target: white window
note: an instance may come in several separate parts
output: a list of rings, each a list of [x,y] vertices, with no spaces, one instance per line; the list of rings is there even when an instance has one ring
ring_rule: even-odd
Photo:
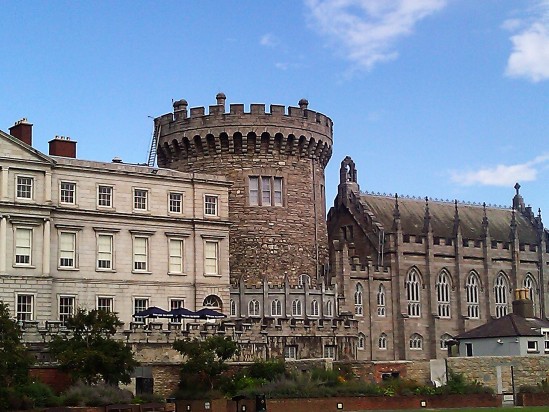
[[[134,189],[134,209],[137,210],[147,210],[148,208],[148,190],[144,189]]]
[[[358,338],[357,349],[362,350],[366,349],[365,348],[365,340],[366,338],[364,334],[363,333],[359,333]]]
[[[331,317],[333,316],[333,304],[331,300],[329,300],[326,304],[326,316]]]
[[[145,310],[149,307],[149,299],[147,298],[134,298],[134,314]],[[135,321],[138,322],[145,322],[145,318],[141,317],[134,317]]]
[[[281,316],[282,314],[282,306],[280,300],[276,299],[274,299],[271,303],[271,316]]]
[[[173,274],[175,273],[180,274],[184,272],[184,257],[183,253],[184,249],[184,240],[180,239],[175,239],[169,238],[169,273]]]
[[[538,352],[538,342],[536,341],[527,341],[527,352]]]
[[[182,201],[183,197],[181,193],[170,192],[169,195],[169,211],[170,213],[174,213],[181,214],[182,212]]]
[[[319,316],[319,305],[317,300],[313,300],[311,303],[311,311],[310,315],[313,316]]]
[[[134,271],[148,271],[148,237],[140,237],[136,236],[133,240],[133,267]]]
[[[324,348],[324,358],[336,359],[336,347],[332,345],[325,345]]]
[[[73,316],[75,312],[75,296],[59,296],[59,320],[65,324],[69,318]]]
[[[217,216],[218,214],[218,197],[213,195],[205,195],[204,198],[204,214],[208,216]]]
[[[363,286],[359,283],[357,283],[355,288],[354,299],[355,315],[362,316],[363,314]]]
[[[16,313],[16,317],[18,321],[29,321],[34,319],[34,295],[24,294],[17,294]]]
[[[76,268],[76,233],[72,232],[59,232],[59,268]]]
[[[103,207],[107,207],[112,208],[113,206],[113,187],[111,186],[99,185],[98,187],[97,198],[98,206]]]
[[[468,277],[466,285],[466,297],[468,317],[472,319],[480,319],[479,302],[479,279],[475,272],[471,272]]]
[[[295,299],[292,303],[292,315],[295,316],[302,316],[302,304],[300,300],[299,299]]]
[[[204,299],[203,303],[203,307],[207,307],[211,308],[220,309],[222,308],[222,304],[221,300],[218,296],[214,295],[209,295]]]
[[[97,296],[97,301],[96,306],[97,310],[103,311],[109,313],[113,312],[114,305],[113,298],[114,297],[109,297],[99,296],[98,298]]]
[[[75,204],[76,183],[72,182],[61,182],[60,185],[60,203],[65,204]]]
[[[170,310],[181,309],[179,308],[184,308],[184,299],[172,298],[169,300],[169,304]],[[171,318],[171,323],[181,323],[181,317],[175,317]]]
[[[508,299],[509,289],[507,281],[503,273],[500,273],[497,278],[494,288],[495,295],[495,299],[496,319],[507,315],[508,311]]]
[[[102,270],[110,270],[114,269],[113,254],[113,242],[114,236],[111,234],[97,234],[97,269]]]
[[[543,330],[544,340],[544,345],[545,353],[548,354],[549,352],[549,331],[545,330],[544,332]]]
[[[204,271],[206,275],[218,275],[219,273],[218,263],[219,249],[219,243],[216,241],[204,241]]]
[[[33,178],[25,176],[17,176],[16,193],[16,197],[20,199],[33,199]]]
[[[249,302],[248,309],[249,316],[260,316],[260,306],[259,301],[258,301],[254,299]]]
[[[230,302],[230,316],[235,317],[237,316],[237,305],[235,300],[231,299]]]
[[[452,336],[446,333],[442,334],[444,335],[441,335],[439,343],[440,343],[440,349],[443,350],[447,350],[448,348],[448,341],[452,340]]]
[[[249,176],[249,202],[250,206],[283,206],[283,181],[282,177],[262,176]]]
[[[405,285],[408,303],[408,315],[411,317],[420,317],[421,314],[420,292],[421,288],[420,279],[418,274],[414,268],[408,274]]]
[[[411,335],[409,342],[409,348],[412,350],[422,350],[423,346],[423,340],[422,336],[416,333],[415,333]]]
[[[442,271],[439,275],[437,279],[436,287],[437,297],[437,304],[438,316],[442,318],[450,318],[450,289],[449,276],[446,271]]]
[[[386,302],[385,289],[384,285],[380,284],[378,289],[377,296],[377,315],[380,317],[385,317],[386,315]]]
[[[378,341],[378,349],[382,350],[386,350],[387,348],[387,335],[384,333],[383,333],[379,336]]]
[[[297,347],[295,346],[285,346],[284,349],[284,358],[287,359],[297,359]]]
[[[29,228],[15,228],[15,265],[25,265],[30,266],[32,262],[32,250],[33,230]]]

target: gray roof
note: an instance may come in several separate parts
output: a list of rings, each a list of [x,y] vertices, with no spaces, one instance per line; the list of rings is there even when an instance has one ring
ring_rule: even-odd
[[[549,322],[536,318],[526,318],[512,313],[500,318],[490,321],[487,323],[457,336],[456,339],[471,339],[484,338],[505,337],[528,336],[541,336],[540,328],[549,328]]]
[[[398,198],[402,230],[404,234],[419,235],[423,234],[426,202],[420,199]],[[454,225],[455,207],[454,203],[429,200],[429,208],[431,219],[431,225],[434,237],[450,238],[454,236]],[[366,194],[361,194],[360,199],[361,203],[371,211],[377,220],[384,228],[387,233],[393,231],[395,201],[394,197]],[[458,203],[457,207],[458,211],[462,236],[466,239],[483,239],[482,223],[484,215],[484,210],[482,206],[478,206]],[[491,238],[496,241],[505,242],[510,240],[510,226],[512,218],[512,209],[486,207],[486,213],[489,223],[488,227]],[[537,233],[531,222],[523,216],[520,212],[516,212],[517,229],[520,243],[531,244],[537,244]]]

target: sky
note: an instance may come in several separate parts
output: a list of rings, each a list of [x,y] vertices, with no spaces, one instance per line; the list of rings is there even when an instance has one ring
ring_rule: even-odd
[[[517,181],[526,204],[549,214],[549,0],[342,0],[212,1],[52,1],[0,0],[0,96],[0,129],[5,131],[22,117],[34,124],[34,146],[47,154],[47,142],[59,134],[77,141],[79,159],[109,161],[116,155],[126,162],[147,162],[153,125],[152,118],[172,111],[172,100],[186,99],[191,107],[213,105],[218,92],[226,93],[228,103],[259,103],[295,106],[302,97],[308,99],[310,109],[324,113],[334,121],[334,151],[326,172],[327,203],[331,205],[337,192],[340,162],[349,154],[356,163],[360,188],[365,191],[510,206]]]

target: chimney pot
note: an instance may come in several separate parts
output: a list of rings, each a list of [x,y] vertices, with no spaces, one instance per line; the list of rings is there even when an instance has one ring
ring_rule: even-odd
[[[57,156],[71,158],[76,158],[76,141],[71,141],[70,139],[63,136],[55,136],[55,138],[49,141],[49,154],[53,156]]]

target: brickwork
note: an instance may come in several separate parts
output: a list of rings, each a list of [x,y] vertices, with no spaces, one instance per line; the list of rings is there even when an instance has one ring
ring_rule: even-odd
[[[225,113],[224,97],[218,95],[218,104],[211,107],[207,116],[204,108],[192,108],[188,117],[186,101],[174,102],[174,114],[168,114],[155,119],[158,136],[158,165],[189,172],[201,172],[224,175],[234,184],[229,192],[229,216],[233,224],[230,230],[230,263],[232,280],[243,279],[247,285],[259,285],[263,278],[281,285],[287,275],[291,285],[297,284],[299,275],[308,273],[314,284],[327,261],[327,236],[325,216],[324,169],[331,155],[332,135],[332,121],[324,115],[308,110],[306,101],[300,101],[300,108],[290,107],[286,115],[284,106],[271,106],[271,112],[266,114],[264,105],[252,104],[250,113],[245,113],[242,105],[231,105],[229,113]],[[250,176],[282,179],[281,203],[275,206],[259,206],[250,204]],[[259,203],[264,200],[263,196],[272,197],[273,187],[268,195],[259,190]]]

